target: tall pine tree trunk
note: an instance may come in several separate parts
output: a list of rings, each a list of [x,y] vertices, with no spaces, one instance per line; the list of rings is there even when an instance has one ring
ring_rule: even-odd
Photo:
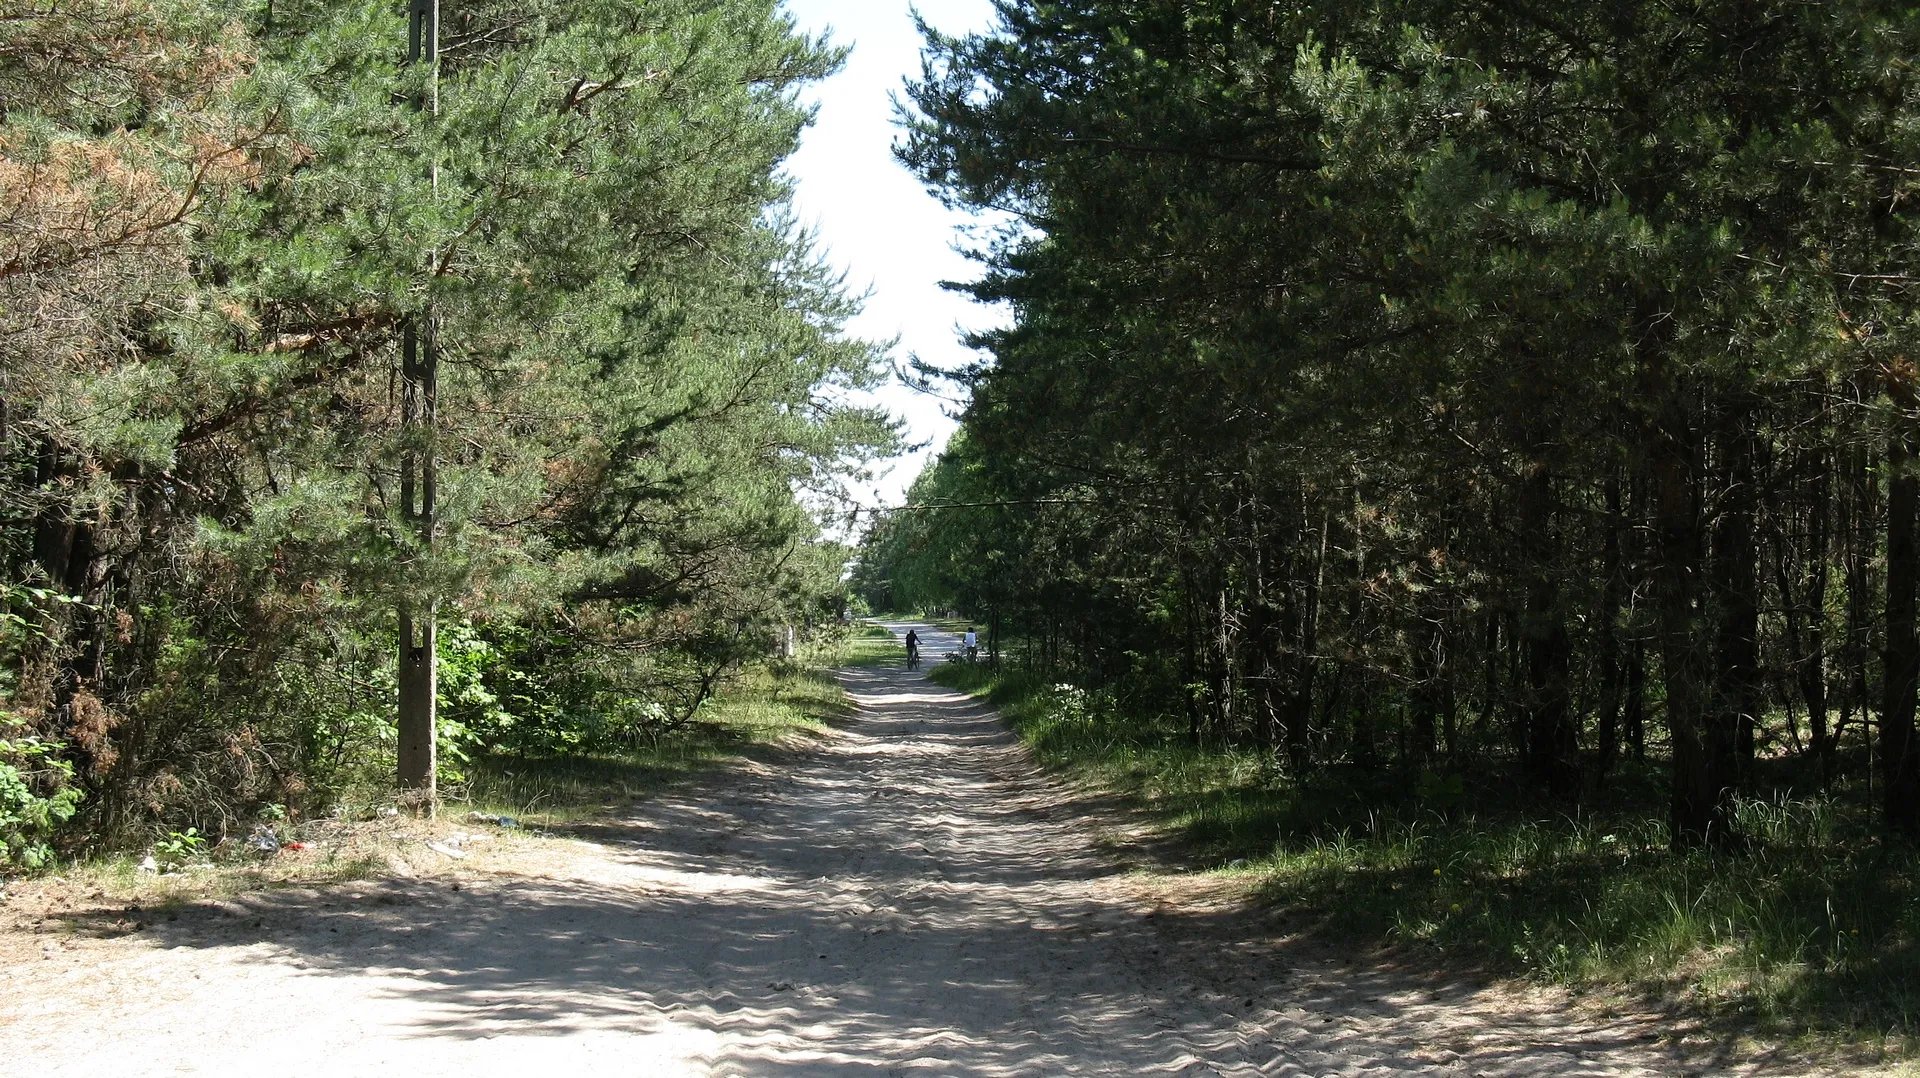
[[[1880,530],[1879,484],[1876,477],[1879,461],[1868,445],[1857,443],[1849,448],[1846,472],[1848,523],[1843,543],[1843,565],[1847,594],[1847,614],[1842,656],[1846,691],[1841,720],[1835,732],[1836,743],[1851,714],[1857,712],[1863,727],[1870,725],[1869,713],[1873,703],[1868,668],[1873,649],[1874,595],[1879,587],[1875,563],[1876,545]],[[1856,393],[1864,396],[1864,389],[1856,379]]]
[[[1643,762],[1645,758],[1645,711],[1646,661],[1644,641],[1636,634],[1628,651],[1625,679],[1625,697],[1622,709],[1622,724],[1629,751],[1635,762]]]
[[[1723,424],[1719,449],[1720,511],[1713,527],[1713,572],[1716,664],[1713,703],[1705,737],[1711,766],[1723,797],[1749,775],[1754,762],[1756,729],[1761,703],[1761,679],[1758,654],[1758,554],[1754,536],[1756,508],[1756,441],[1750,412],[1742,407]]]
[[[1283,713],[1285,747],[1290,768],[1297,775],[1305,773],[1309,760],[1309,724],[1319,663],[1316,657],[1319,644],[1319,613],[1328,561],[1332,513],[1323,513],[1310,576],[1304,578],[1298,613],[1297,632],[1292,642],[1289,687]]]
[[[1556,798],[1570,799],[1578,795],[1577,737],[1573,725],[1569,683],[1571,646],[1553,563],[1552,477],[1543,463],[1532,464],[1521,483],[1519,522],[1523,539],[1528,580],[1521,630],[1525,650],[1526,688],[1524,756],[1529,774]]]
[[[1607,512],[1603,545],[1603,581],[1598,639],[1602,667],[1599,709],[1599,727],[1596,738],[1594,772],[1596,785],[1603,783],[1611,771],[1617,754],[1620,690],[1624,665],[1618,630],[1618,622],[1625,584],[1621,533],[1624,528],[1620,483],[1617,476],[1609,476],[1603,485]]]
[[[1775,576],[1783,613],[1784,633],[1795,684],[1808,710],[1811,730],[1808,752],[1814,757],[1824,785],[1829,773],[1831,741],[1826,665],[1825,602],[1828,576],[1829,532],[1831,512],[1830,472],[1824,447],[1801,452],[1795,470],[1805,497],[1805,544],[1797,547],[1785,524],[1776,529]]]
[[[1903,430],[1890,439],[1888,449],[1888,509],[1886,556],[1887,563],[1883,697],[1880,726],[1880,749],[1885,819],[1889,826],[1907,834],[1920,833],[1920,760],[1914,736],[1916,687],[1920,682],[1920,644],[1915,625],[1916,583],[1920,578],[1920,544],[1916,544],[1916,509],[1920,507],[1920,478],[1913,473],[1912,444]]]
[[[1707,638],[1698,585],[1704,574],[1704,539],[1701,528],[1694,428],[1681,390],[1672,385],[1661,346],[1651,337],[1642,346],[1642,371],[1648,399],[1663,402],[1661,412],[1649,424],[1647,449],[1652,499],[1653,560],[1651,578],[1672,749],[1670,801],[1670,842],[1679,849],[1728,838],[1722,783],[1705,737],[1709,711],[1710,666],[1703,643]]]
[[[1409,713],[1411,728],[1406,762],[1414,770],[1423,771],[1429,768],[1437,748],[1441,702],[1441,680],[1444,675],[1440,656],[1444,647],[1442,630],[1437,624],[1419,626],[1414,635],[1412,671],[1413,683],[1410,688]]]

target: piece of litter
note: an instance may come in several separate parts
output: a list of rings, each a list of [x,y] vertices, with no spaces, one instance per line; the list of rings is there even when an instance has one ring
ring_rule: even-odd
[[[437,842],[428,841],[426,845],[428,849],[456,859],[467,859],[468,854]]]
[[[282,850],[303,851],[311,848],[309,843],[297,841],[291,841],[283,844]]]
[[[466,814],[467,819],[477,822],[493,824],[498,823],[501,818],[496,815],[477,811],[473,811]]]
[[[137,867],[139,871],[156,873],[160,870],[154,855],[148,854],[140,863]]]
[[[500,827],[510,829],[517,828],[521,826],[518,820],[514,817],[502,815],[498,817],[494,822]]]
[[[263,825],[256,828],[247,840],[248,847],[257,851],[268,853],[277,852],[282,846],[279,838],[272,828]]]

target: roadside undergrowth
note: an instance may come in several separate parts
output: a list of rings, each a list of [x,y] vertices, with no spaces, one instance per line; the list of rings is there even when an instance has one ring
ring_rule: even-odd
[[[617,754],[577,754],[542,757],[483,756],[472,761],[466,785],[449,790],[449,808],[511,817],[535,826],[552,827],[592,819],[692,781],[743,756],[790,746],[824,730],[828,722],[846,711],[845,694],[828,672],[847,646],[831,643],[803,650],[796,660],[757,666],[702,707],[698,720],[668,735]]]
[[[858,634],[842,633],[802,649],[796,658],[754,666],[701,708],[697,722],[624,753],[543,757],[475,756],[465,764],[465,783],[444,787],[438,817],[426,820],[397,809],[391,789],[351,791],[337,802],[332,816],[291,820],[276,806],[258,821],[251,836],[242,833],[214,847],[192,834],[158,835],[150,849],[70,859],[23,878],[0,880],[0,930],[51,921],[107,906],[161,913],[186,903],[279,887],[323,885],[396,873],[407,875],[508,865],[518,856],[542,856],[540,847],[564,841],[567,831],[671,790],[687,787],[741,760],[784,752],[822,733],[832,721],[848,712],[849,702],[830,670],[880,650]]]
[[[863,622],[854,625],[810,648],[803,648],[800,658],[805,664],[821,669],[854,666],[890,665],[905,662],[906,654],[904,643],[881,626]]]
[[[992,701],[1043,764],[1122,796],[1173,834],[1202,870],[1242,875],[1307,932],[1425,952],[1447,963],[1578,987],[1629,987],[1678,1001],[1713,1024],[1873,1055],[1911,1056],[1920,1022],[1920,851],[1875,835],[1869,805],[1854,791],[1808,797],[1785,791],[1737,804],[1738,848],[1677,854],[1668,850],[1659,763],[1624,764],[1608,787],[1577,812],[1551,812],[1517,792],[1476,812],[1464,811],[1464,789],[1513,789],[1501,774],[1424,776],[1329,767],[1300,782],[1287,777],[1270,752],[1194,747],[1177,721],[1122,714],[1100,695],[982,666],[942,664],[933,678]]]

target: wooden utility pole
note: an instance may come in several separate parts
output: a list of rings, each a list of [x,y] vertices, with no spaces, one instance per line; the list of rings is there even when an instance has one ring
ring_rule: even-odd
[[[431,307],[407,318],[402,328],[401,412],[403,449],[399,466],[403,521],[413,529],[422,553],[431,552],[435,529],[436,471],[432,442],[437,410],[437,353]],[[436,728],[437,722],[436,601],[431,598],[420,604],[403,597],[398,610],[398,732],[397,777],[400,787],[419,791],[429,813],[436,802]],[[409,0],[409,65],[424,62],[437,68],[439,0]],[[437,113],[437,86],[430,107]]]

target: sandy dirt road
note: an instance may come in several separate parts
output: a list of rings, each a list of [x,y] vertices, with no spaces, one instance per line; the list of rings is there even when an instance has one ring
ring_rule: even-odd
[[[1318,951],[1287,938],[1260,914],[1127,872],[1096,843],[1093,810],[1035,769],[990,712],[903,669],[869,669],[843,675],[861,710],[832,739],[785,767],[754,770],[696,794],[645,803],[542,871],[388,880],[274,893],[196,907],[135,937],[79,940],[0,970],[0,1074],[13,1075],[667,1075],[720,1076],[1014,1075],[1559,1076],[1794,1073],[1789,1065],[1723,1067],[1686,1062],[1658,1015],[1572,1008],[1556,993],[1450,982]],[[954,641],[921,625],[934,662]]]

